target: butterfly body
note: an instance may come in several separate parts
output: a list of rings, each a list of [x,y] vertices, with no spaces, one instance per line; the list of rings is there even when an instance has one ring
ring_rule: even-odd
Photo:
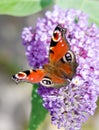
[[[76,69],[78,65],[76,61],[76,59],[74,53],[70,50],[70,46],[65,36],[67,30],[60,25],[57,25],[53,33],[53,35],[51,39],[50,47],[49,52],[49,63],[45,64],[42,68],[42,69],[29,70],[21,72],[20,72],[16,74],[12,77],[15,82],[26,81],[26,82],[35,83],[39,83],[44,86],[47,87],[56,87],[58,88],[65,85],[68,85],[74,76],[76,72]]]

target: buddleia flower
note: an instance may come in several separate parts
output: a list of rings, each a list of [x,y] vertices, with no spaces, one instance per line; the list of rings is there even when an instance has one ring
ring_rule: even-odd
[[[63,127],[67,130],[80,130],[83,123],[87,120],[90,115],[93,115],[97,106],[96,103],[99,93],[99,57],[98,59],[99,53],[99,31],[98,27],[94,24],[89,24],[88,21],[88,15],[83,12],[79,10],[72,9],[64,10],[56,6],[54,6],[54,8],[52,12],[51,11],[47,11],[44,18],[40,18],[37,20],[36,27],[34,28],[30,27],[28,28],[24,28],[23,32],[22,33],[23,45],[25,46],[26,50],[26,54],[30,65],[34,68],[41,67],[46,63],[48,62],[49,48],[50,44],[50,40],[52,36],[54,28],[59,24],[60,24],[65,28],[67,28],[68,32],[69,33],[65,35],[71,47],[71,49],[74,53],[75,54],[78,65],[76,73],[74,77],[68,86],[65,86],[58,89],[54,88],[47,88],[43,86],[39,86],[38,92],[39,94],[42,98],[44,102],[43,101],[43,106],[50,112],[51,118],[52,123],[56,125],[58,128]]]

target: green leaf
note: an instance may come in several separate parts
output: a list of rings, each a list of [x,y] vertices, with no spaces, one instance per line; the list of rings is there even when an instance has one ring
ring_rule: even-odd
[[[36,83],[34,86],[33,84],[32,98],[31,102],[32,104],[31,114],[30,117],[30,121],[28,130],[36,130],[38,126],[39,126],[42,121],[43,123],[43,119],[44,120],[46,115],[48,111],[42,106],[42,102],[43,102],[41,97],[37,94],[38,85]]]
[[[56,4],[60,6],[61,7],[67,9],[65,8],[69,9],[67,8],[73,8],[78,9],[83,11],[89,15],[90,19],[91,22],[95,22],[99,27],[99,12],[98,14],[99,10],[99,1],[93,0],[56,0]]]
[[[5,14],[17,16],[26,16],[37,12],[40,11],[46,7],[52,4],[53,2],[53,0],[0,0],[0,14]]]

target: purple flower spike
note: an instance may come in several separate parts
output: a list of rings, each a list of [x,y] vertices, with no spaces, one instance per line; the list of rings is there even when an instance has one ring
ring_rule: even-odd
[[[67,130],[73,130],[80,129],[82,124],[83,123],[87,120],[89,115],[93,115],[96,107],[96,103],[97,97],[95,90],[95,88],[91,86],[90,88],[90,83],[87,83],[87,82],[78,87],[72,82],[70,85],[65,87],[65,86],[59,89],[55,89],[49,88],[40,87],[38,90],[38,92],[42,97],[44,101],[44,102],[43,106],[47,109],[48,109],[52,117],[52,123],[58,126],[58,128],[63,127]],[[77,78],[74,82],[78,82],[78,76]]]
[[[33,29],[32,27],[26,28],[26,26],[23,30],[22,35],[23,44],[26,48],[26,55],[28,59],[30,66],[34,67],[32,68],[37,68],[42,67],[42,65],[48,62],[48,51],[47,49],[49,45],[46,46],[42,41],[42,38],[41,40],[39,35],[39,38],[37,34],[36,36],[36,33]]]
[[[26,26],[23,30],[22,34],[23,44],[28,45],[30,41],[31,42],[32,41],[34,34],[32,33],[33,31],[32,27],[27,28]]]
[[[42,86],[39,87],[38,92],[40,94],[44,101],[43,106],[50,112],[52,123],[58,126],[58,128],[63,127],[67,130],[80,130],[83,123],[88,119],[89,115],[93,115],[95,111],[96,107],[96,102],[99,95],[99,57],[98,59],[99,53],[99,30],[95,24],[93,24],[89,26],[88,23],[88,16],[84,13],[82,11],[73,9],[65,10],[62,9],[56,6],[55,6],[53,10],[53,12],[47,11],[44,18],[39,18],[36,25],[35,29],[31,28],[27,28],[22,32],[22,36],[23,42],[26,48],[26,54],[28,58],[30,65],[34,67],[40,67],[47,62],[48,62],[48,58],[49,50],[50,40],[52,36],[54,28],[58,25],[56,24],[61,24],[68,29],[68,34],[67,39],[70,44],[72,50],[75,54],[77,61],[79,65],[75,76],[72,80],[70,84],[59,89],[53,88],[46,88]]]

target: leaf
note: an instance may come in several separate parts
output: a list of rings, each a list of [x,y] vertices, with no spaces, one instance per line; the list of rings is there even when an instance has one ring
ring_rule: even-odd
[[[40,11],[46,7],[52,4],[53,2],[53,0],[48,1],[50,0],[0,0],[0,14],[6,14],[16,16],[26,16],[37,12]]]
[[[78,9],[83,11],[89,15],[90,19],[91,22],[95,22],[99,27],[99,12],[98,14],[99,10],[99,1],[93,0],[56,0],[56,4],[60,6],[61,7],[67,9],[65,8],[69,9],[67,8],[73,8]]]
[[[42,106],[42,99],[37,93],[38,85],[36,84],[34,85],[33,86],[32,97],[31,104],[32,102],[32,106],[30,118],[29,126],[28,130],[36,130],[37,128],[40,124],[45,118],[46,115],[48,111]]]

